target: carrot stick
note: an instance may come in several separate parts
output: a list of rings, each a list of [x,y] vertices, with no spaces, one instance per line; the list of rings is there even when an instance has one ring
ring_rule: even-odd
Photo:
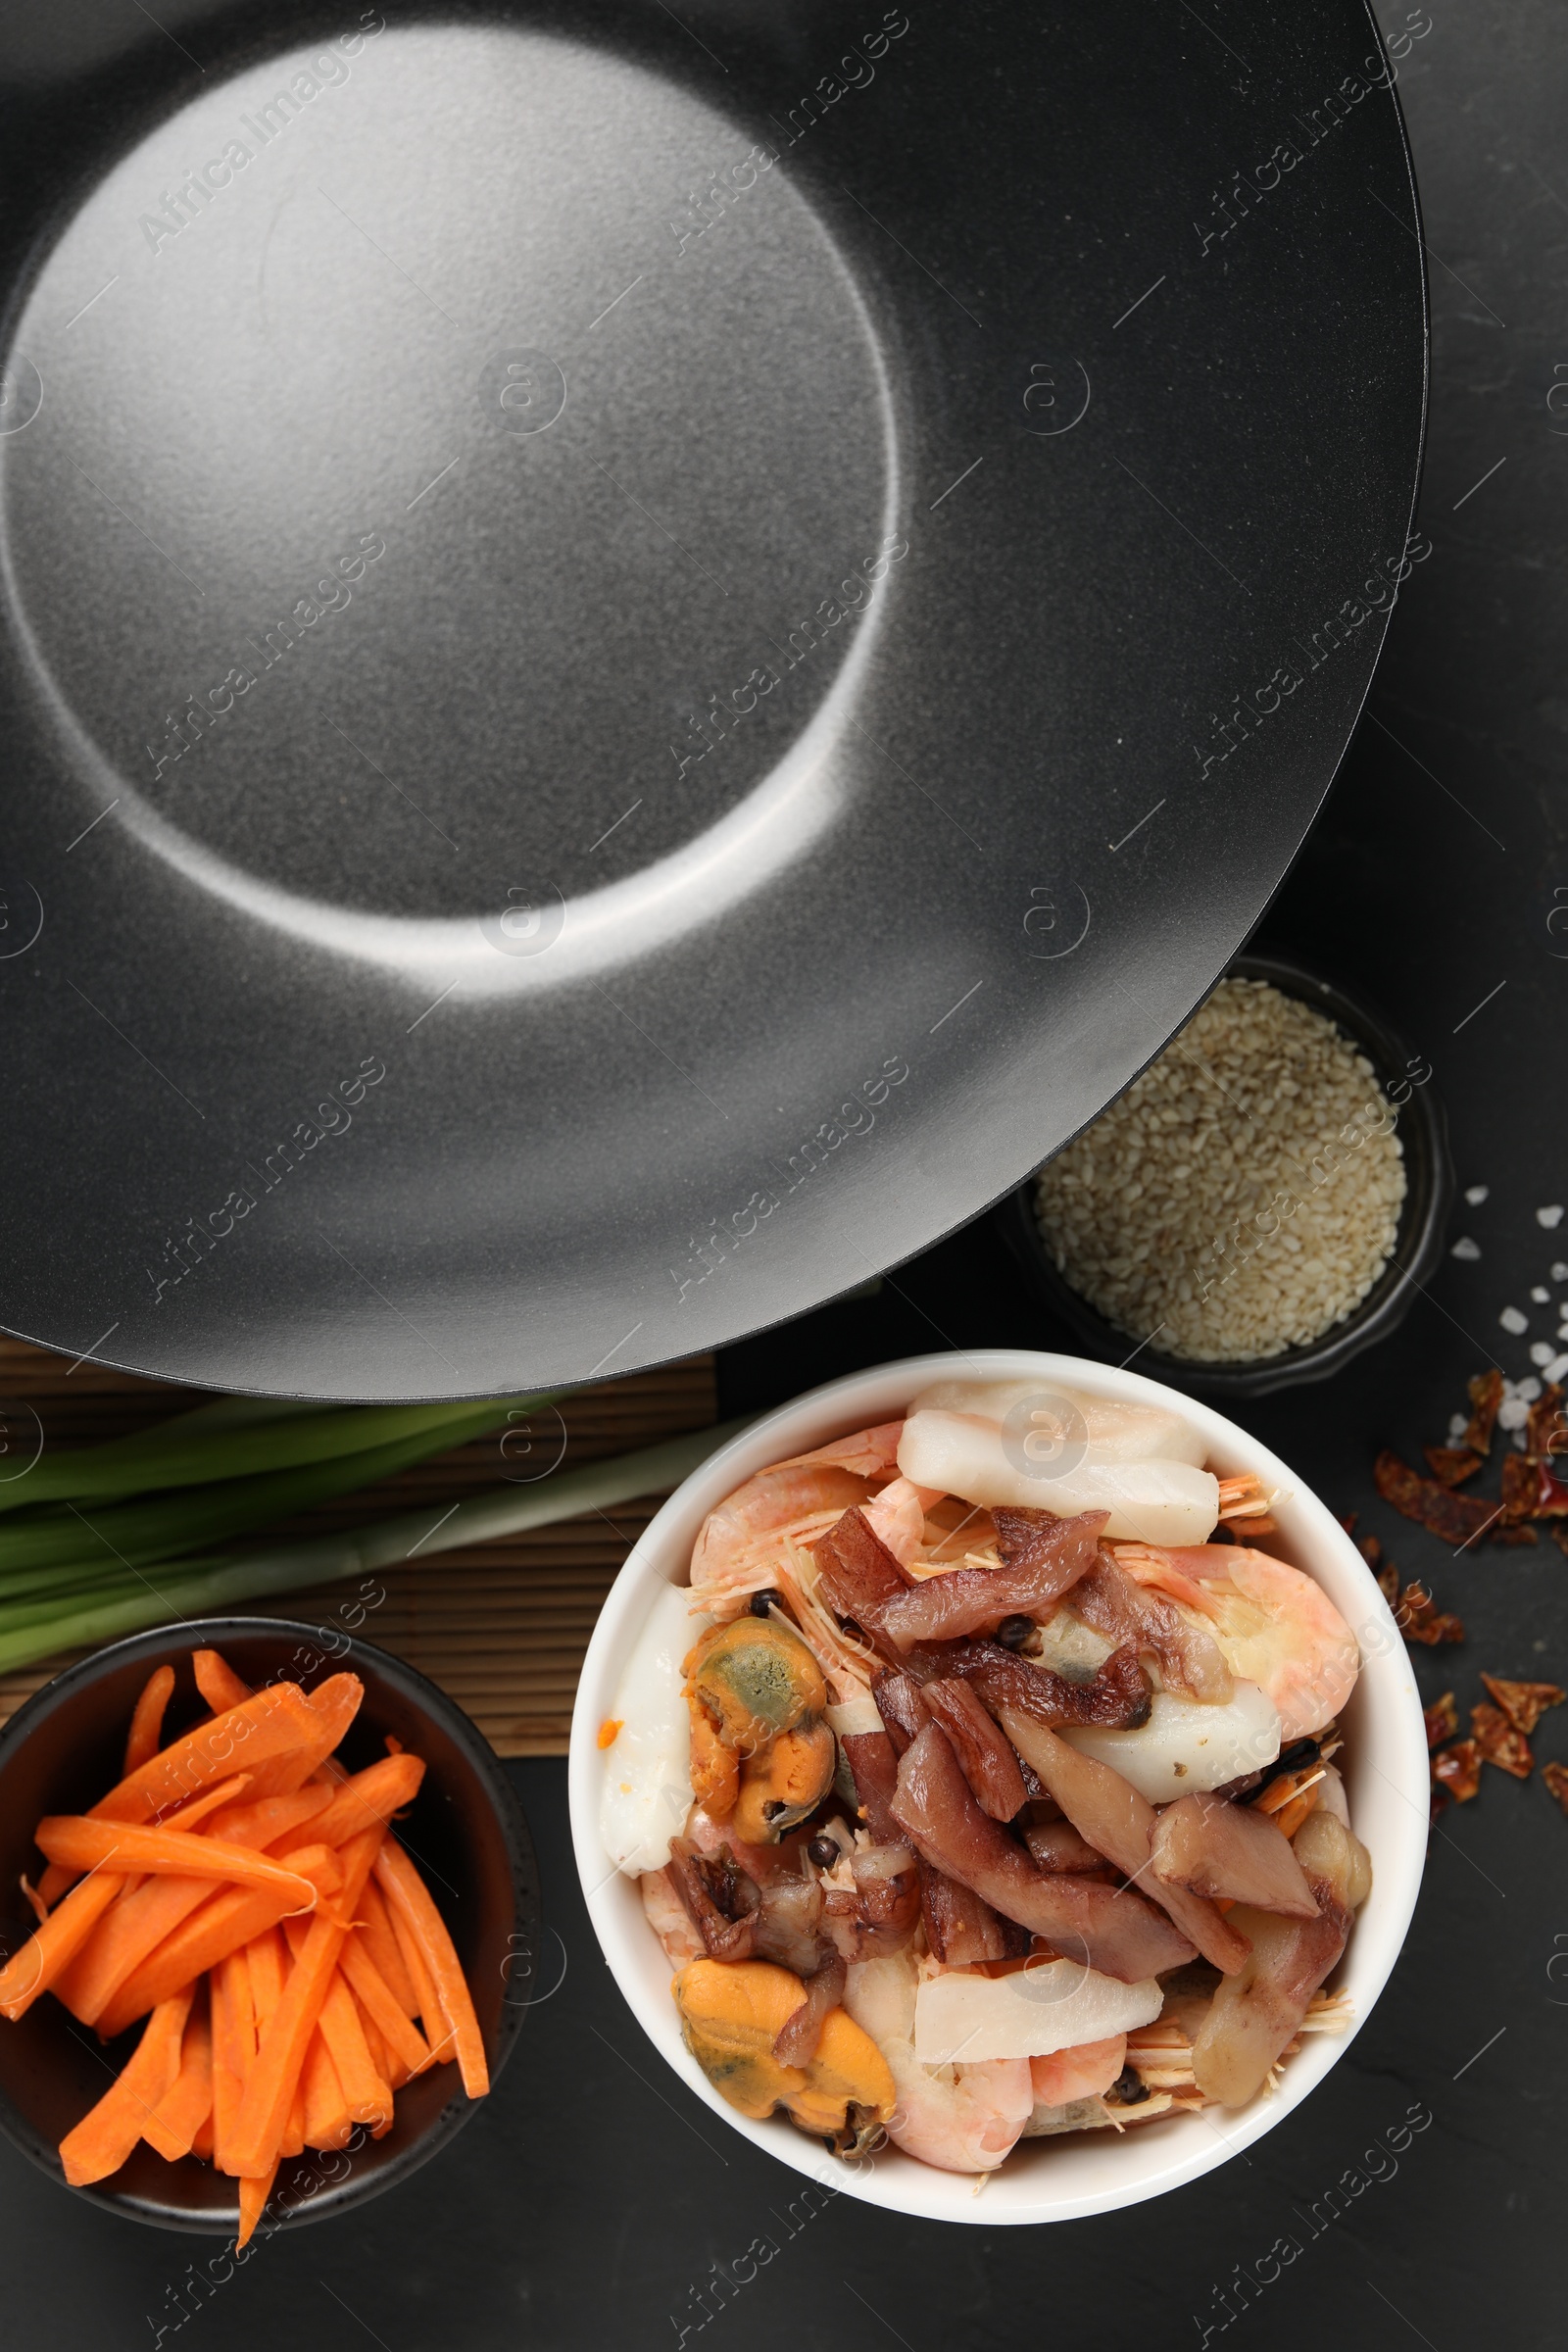
[[[229,1886],[211,1896],[130,1973],[95,2023],[101,2039],[111,2040],[138,2017],[270,1927],[296,1903],[270,1889]],[[337,1857],[326,1848],[309,1845],[283,1857],[290,1871],[311,1879],[318,1895],[335,1896],[342,1880]]]
[[[489,2088],[489,2072],[483,2039],[462,1967],[449,1934],[414,1863],[396,1839],[388,1838],[379,1849],[374,1872],[395,1919],[402,1913],[424,1958],[442,2011],[454,2034],[457,2059],[468,2097],[483,2097]]]
[[[140,1962],[215,1892],[212,1877],[156,1877],[124,1893],[92,1936],[72,1968],[54,1989],[83,2024],[96,2024],[109,2002]],[[197,1806],[211,1802],[221,1806],[210,1815],[210,1830],[237,1845],[265,1848],[297,1829],[330,1798],[324,1789],[244,1804],[224,1803],[225,1792],[241,1785],[237,1782],[223,1785],[170,1819],[183,1824],[196,1817]]]
[[[252,1694],[251,1688],[242,1681],[218,1651],[211,1649],[195,1649],[190,1656],[198,1690],[216,1717],[243,1704]]]
[[[265,2174],[279,2147],[311,2034],[316,2028],[358,1897],[384,1835],[378,1827],[351,1839],[341,1850],[343,1921],[322,1914],[314,1918],[276,2011],[260,2037],[257,2064],[247,2084],[233,2137],[232,2160],[241,2173]]]
[[[258,2043],[280,2002],[284,1978],[284,1951],[277,1927],[270,1926],[248,1943],[246,1955],[254,2007],[255,2028]]]
[[[297,2081],[290,2106],[288,2120],[283,2132],[278,2151],[281,2159],[291,2158],[302,2153],[306,2144],[306,2106],[303,2082]]]
[[[239,2229],[236,2240],[236,2250],[242,2249],[248,2244],[262,2217],[272,2189],[278,2168],[275,2164],[265,2176],[240,2180],[238,2192],[239,2202]]]
[[[317,1819],[314,1833],[319,1841],[335,1847],[371,1827],[386,1830],[394,1814],[413,1800],[423,1778],[424,1766],[420,1759],[405,1752],[382,1759],[341,1783],[329,1805]]]
[[[61,1977],[124,1885],[123,1874],[102,1871],[83,1880],[54,1909],[0,1972],[0,2014],[14,2022],[24,2016],[33,2000]]]
[[[214,2161],[218,2169],[227,2172],[227,2142],[248,2076],[254,2064],[257,2044],[255,2015],[247,1953],[243,1948],[228,1954],[211,1973],[212,1991]]]
[[[154,2009],[134,2053],[103,2098],[61,2142],[60,2154],[68,2183],[86,2186],[118,2171],[130,2155],[151,2115],[174,2080],[180,2063],[181,2038],[194,1988],[189,1985]]]
[[[174,1688],[174,1673],[172,1665],[165,1663],[157,1668],[149,1678],[137,1700],[128,1733],[124,1754],[123,1777],[132,1775],[156,1755],[159,1748],[165,1712]]]
[[[92,1819],[147,1823],[230,1775],[237,1762],[252,1774],[255,1794],[271,1793],[257,1783],[257,1772],[278,1758],[296,1755],[320,1736],[317,1717],[297,1685],[279,1684],[173,1742],[122,1782],[88,1811]],[[72,1882],[73,1872],[65,1865],[51,1865],[39,1886],[41,1897],[51,1905]]]
[[[410,2069],[392,2055],[372,2017],[368,2013],[357,1994],[352,1994],[372,2067],[393,2092],[410,2078]]]
[[[176,2078],[144,2125],[141,2135],[158,2153],[172,2163],[191,2152],[194,2135],[213,2111],[212,2034],[207,2009],[199,1998],[192,2003],[185,2027]]]
[[[456,2059],[456,2045],[452,2026],[445,2014],[417,1938],[400,1911],[393,1909],[390,1914],[393,1931],[404,1964],[415,1985],[417,2013],[433,2063],[450,2063]]]
[[[413,2019],[418,2012],[417,1995],[399,1947],[382,1894],[372,1876],[367,1883],[360,1901],[355,1939],[363,1944],[407,2018]]]
[[[211,2110],[192,2137],[191,2154],[203,2163],[211,2163],[214,2155],[215,2139],[215,2121]]]
[[[160,1828],[94,1820],[84,1816],[47,1816],[39,1823],[34,1838],[47,1857],[81,1872],[109,1863],[147,1874],[185,1877],[198,1876],[292,1893],[295,1905],[314,1908],[316,1890],[272,1861],[247,1848],[217,1839]]]
[[[317,2027],[331,2056],[352,2122],[369,2125],[378,2124],[391,2113],[392,2093],[381,2070],[374,2064],[361,2024],[359,2008],[339,1966],[328,1981]],[[304,1940],[289,1936],[298,1951]]]
[[[304,2143],[319,2151],[339,2147],[352,2133],[353,2124],[332,2054],[318,2026],[312,2037],[301,2078],[305,2100]]]
[[[418,2074],[433,2063],[433,2053],[382,1976],[368,1945],[362,1939],[363,1931],[358,1927],[345,1942],[339,1965],[364,2013],[374,2022],[385,2048],[402,2062],[407,2075]]]

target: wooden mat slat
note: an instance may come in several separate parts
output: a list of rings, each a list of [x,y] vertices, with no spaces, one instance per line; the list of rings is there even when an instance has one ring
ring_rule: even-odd
[[[366,1610],[357,1632],[424,1671],[469,1713],[502,1756],[564,1753],[581,1658],[611,1583],[662,1497],[650,1496],[545,1528],[254,1604],[246,1611],[328,1626],[348,1623],[359,1604]],[[564,1467],[632,1450],[715,1421],[712,1358],[703,1357],[580,1391],[535,1415],[530,1427],[492,1435],[279,1526],[276,1535],[324,1533],[402,1510],[431,1506],[433,1515],[535,1462],[550,1463],[564,1437]],[[19,1399],[37,1412],[50,1447],[97,1444],[141,1429],[207,1399],[198,1394],[53,1355],[0,1336],[0,1416],[8,1399]],[[0,1679],[0,1722],[76,1654],[70,1651]],[[13,1449],[36,1435],[25,1415],[12,1414],[8,1434]],[[519,1456],[525,1436],[537,1450]]]

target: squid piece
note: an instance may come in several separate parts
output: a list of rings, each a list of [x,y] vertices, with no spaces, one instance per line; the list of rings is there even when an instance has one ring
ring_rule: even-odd
[[[979,2176],[996,2169],[1011,2151],[1033,2113],[1033,2089],[1028,2060],[964,2063],[936,2072],[920,2064],[913,2047],[917,1975],[911,1958],[906,1954],[850,1969],[845,2000],[848,2011],[876,2041],[896,2083],[897,2099],[886,2129],[893,2143],[911,2157],[945,2170]]]
[[[1135,1730],[1150,1720],[1152,1700],[1149,1685],[1130,1642],[1112,1652],[1089,1681],[1074,1681],[1018,1656],[993,1642],[969,1640],[915,1649],[904,1663],[907,1673],[922,1680],[956,1676],[972,1683],[981,1698],[994,1713],[1008,1705],[1048,1726],[1099,1727],[1108,1730]]]
[[[1036,1429],[1050,1442],[1083,1445],[1102,1459],[1127,1461],[1160,1459],[1203,1466],[1208,1443],[1180,1414],[1163,1406],[1106,1398],[1034,1379],[995,1382],[945,1381],[931,1385],[912,1399],[910,1413],[934,1410]]]
[[[1151,1852],[1158,1818],[1145,1798],[1113,1769],[1082,1753],[1048,1729],[1004,1709],[1002,1724],[1082,1838],[1152,1897],[1210,1963],[1228,1974],[1242,1967],[1249,1953],[1248,1940],[1201,1895],[1150,1876]]]
[[[1132,2030],[1159,2017],[1164,1994],[1155,1979],[1128,1984],[1067,1960],[1054,1960],[997,1977],[951,1973],[925,1978],[916,1994],[914,2052],[923,2065],[993,2059],[1037,2058]]]
[[[1193,1958],[1196,1948],[1166,1916],[1131,1887],[1114,1890],[1102,1882],[1040,1872],[1023,1847],[981,1811],[969,1789],[948,1737],[936,1723],[929,1723],[901,1759],[894,1811],[904,1831],[922,1857],[981,1897],[1003,1916],[1044,1937],[1056,1949],[1100,1973],[1133,1984]]]
[[[1075,1614],[1106,1638],[1118,1643],[1130,1642],[1157,1656],[1165,1686],[1201,1704],[1222,1704],[1232,1696],[1232,1670],[1212,1634],[1187,1616],[1165,1594],[1143,1586],[1118,1567],[1113,1558],[1102,1552],[1092,1570],[1074,1588],[1072,1606]]]
[[[1236,1901],[1266,1912],[1303,1919],[1314,1917],[1317,1907],[1298,1859],[1273,1819],[1253,1808],[1232,1804],[1210,1794],[1195,1794],[1180,1799],[1157,1816],[1150,1841],[1153,1875],[1142,1882],[1158,1900],[1160,1888],[1185,1887],[1193,1896]]]
[[[930,1715],[941,1724],[952,1741],[968,1784],[983,1811],[998,1822],[1011,1821],[1028,1799],[1017,1754],[965,1681],[938,1679],[924,1685],[919,1695]]]
[[[1180,1459],[1114,1459],[1064,1439],[1045,1461],[1032,1458],[1025,1435],[1014,1440],[997,1423],[970,1415],[926,1408],[907,1418],[899,1446],[899,1471],[916,1485],[938,1488],[978,1505],[1043,1508],[1064,1518],[1086,1511],[1105,1510],[1107,1537],[1162,1544],[1195,1544],[1206,1542],[1220,1516],[1219,1481],[1211,1473]]]
[[[958,1638],[998,1624],[1011,1613],[1047,1617],[1093,1564],[1106,1513],[1092,1511],[1067,1520],[1044,1512],[998,1511],[995,1519],[1004,1560],[1003,1566],[959,1569],[931,1578],[875,1605],[875,1626],[905,1654],[917,1643]]]
[[[847,1857],[855,1890],[834,1885],[825,1887],[822,1898],[822,1927],[846,1962],[859,1963],[901,1951],[908,1945],[921,1910],[919,1862],[906,1842],[901,1840],[857,1849]]]

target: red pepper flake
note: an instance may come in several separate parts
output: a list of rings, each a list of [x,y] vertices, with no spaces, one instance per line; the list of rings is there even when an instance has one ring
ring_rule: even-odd
[[[1495,1368],[1472,1378],[1468,1385],[1468,1394],[1472,1409],[1463,1442],[1465,1447],[1484,1455],[1489,1453],[1497,1413],[1503,1395],[1503,1380],[1500,1370]]]
[[[1439,1446],[1423,1446],[1424,1456],[1434,1476],[1441,1485],[1450,1490],[1458,1487],[1483,1467],[1484,1456],[1466,1447]]]
[[[1499,1506],[1486,1497],[1460,1494],[1419,1475],[1390,1449],[1379,1453],[1373,1468],[1379,1494],[1404,1515],[1453,1546],[1463,1548],[1499,1516]]]
[[[1458,1731],[1458,1719],[1454,1693],[1449,1690],[1423,1711],[1429,1751],[1455,1738]]]
[[[1359,1541],[1358,1547],[1367,1563],[1375,1572],[1380,1569],[1383,1561],[1383,1552],[1379,1539],[1374,1536],[1369,1536]]]
[[[1463,1642],[1466,1638],[1464,1623],[1453,1613],[1437,1611],[1431,1592],[1418,1583],[1411,1583],[1396,1593],[1386,1592],[1398,1628],[1406,1642],[1430,1646]],[[1390,1570],[1390,1583],[1397,1585],[1397,1570]]]
[[[1540,1397],[1529,1409],[1526,1426],[1526,1449],[1530,1454],[1551,1458],[1568,1450],[1568,1422],[1560,1410],[1564,1393],[1560,1384],[1547,1384]]]
[[[1556,1761],[1550,1761],[1543,1767],[1542,1776],[1550,1793],[1564,1812],[1568,1815],[1568,1766]]]
[[[1550,1461],[1536,1454],[1509,1453],[1502,1462],[1501,1494],[1504,1521],[1510,1525],[1525,1521],[1568,1517],[1568,1484],[1556,1475]]]
[[[1497,1707],[1482,1701],[1471,1708],[1471,1731],[1474,1741],[1485,1759],[1522,1781],[1534,1770],[1534,1758],[1528,1742]]]
[[[1568,1695],[1561,1687],[1549,1683],[1519,1681],[1496,1678],[1483,1672],[1481,1678],[1486,1689],[1515,1730],[1527,1739],[1534,1733],[1543,1712],[1563,1702]]]
[[[1435,1783],[1461,1804],[1477,1796],[1480,1788],[1482,1752],[1475,1739],[1466,1739],[1433,1756],[1430,1769]]]

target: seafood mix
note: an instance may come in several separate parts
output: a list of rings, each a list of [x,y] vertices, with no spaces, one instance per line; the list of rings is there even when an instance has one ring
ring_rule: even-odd
[[[1336,1765],[1335,1726],[1361,1662],[1351,1631],[1315,1581],[1262,1547],[1277,1531],[1256,1479],[1216,1477],[1178,1412],[1021,1383],[942,1382],[911,1399],[906,1415],[757,1473],[708,1515],[692,1551],[691,1582],[657,1600],[603,1728],[602,1833],[669,1959],[685,2043],[720,2095],[750,2118],[778,2112],[845,2156],[890,2141],[912,2157],[956,2173],[990,2173],[1026,2137],[1146,2122],[1176,2110],[1247,2104],[1310,2030],[1344,2030],[1346,2005],[1325,1991],[1372,1878]]]

